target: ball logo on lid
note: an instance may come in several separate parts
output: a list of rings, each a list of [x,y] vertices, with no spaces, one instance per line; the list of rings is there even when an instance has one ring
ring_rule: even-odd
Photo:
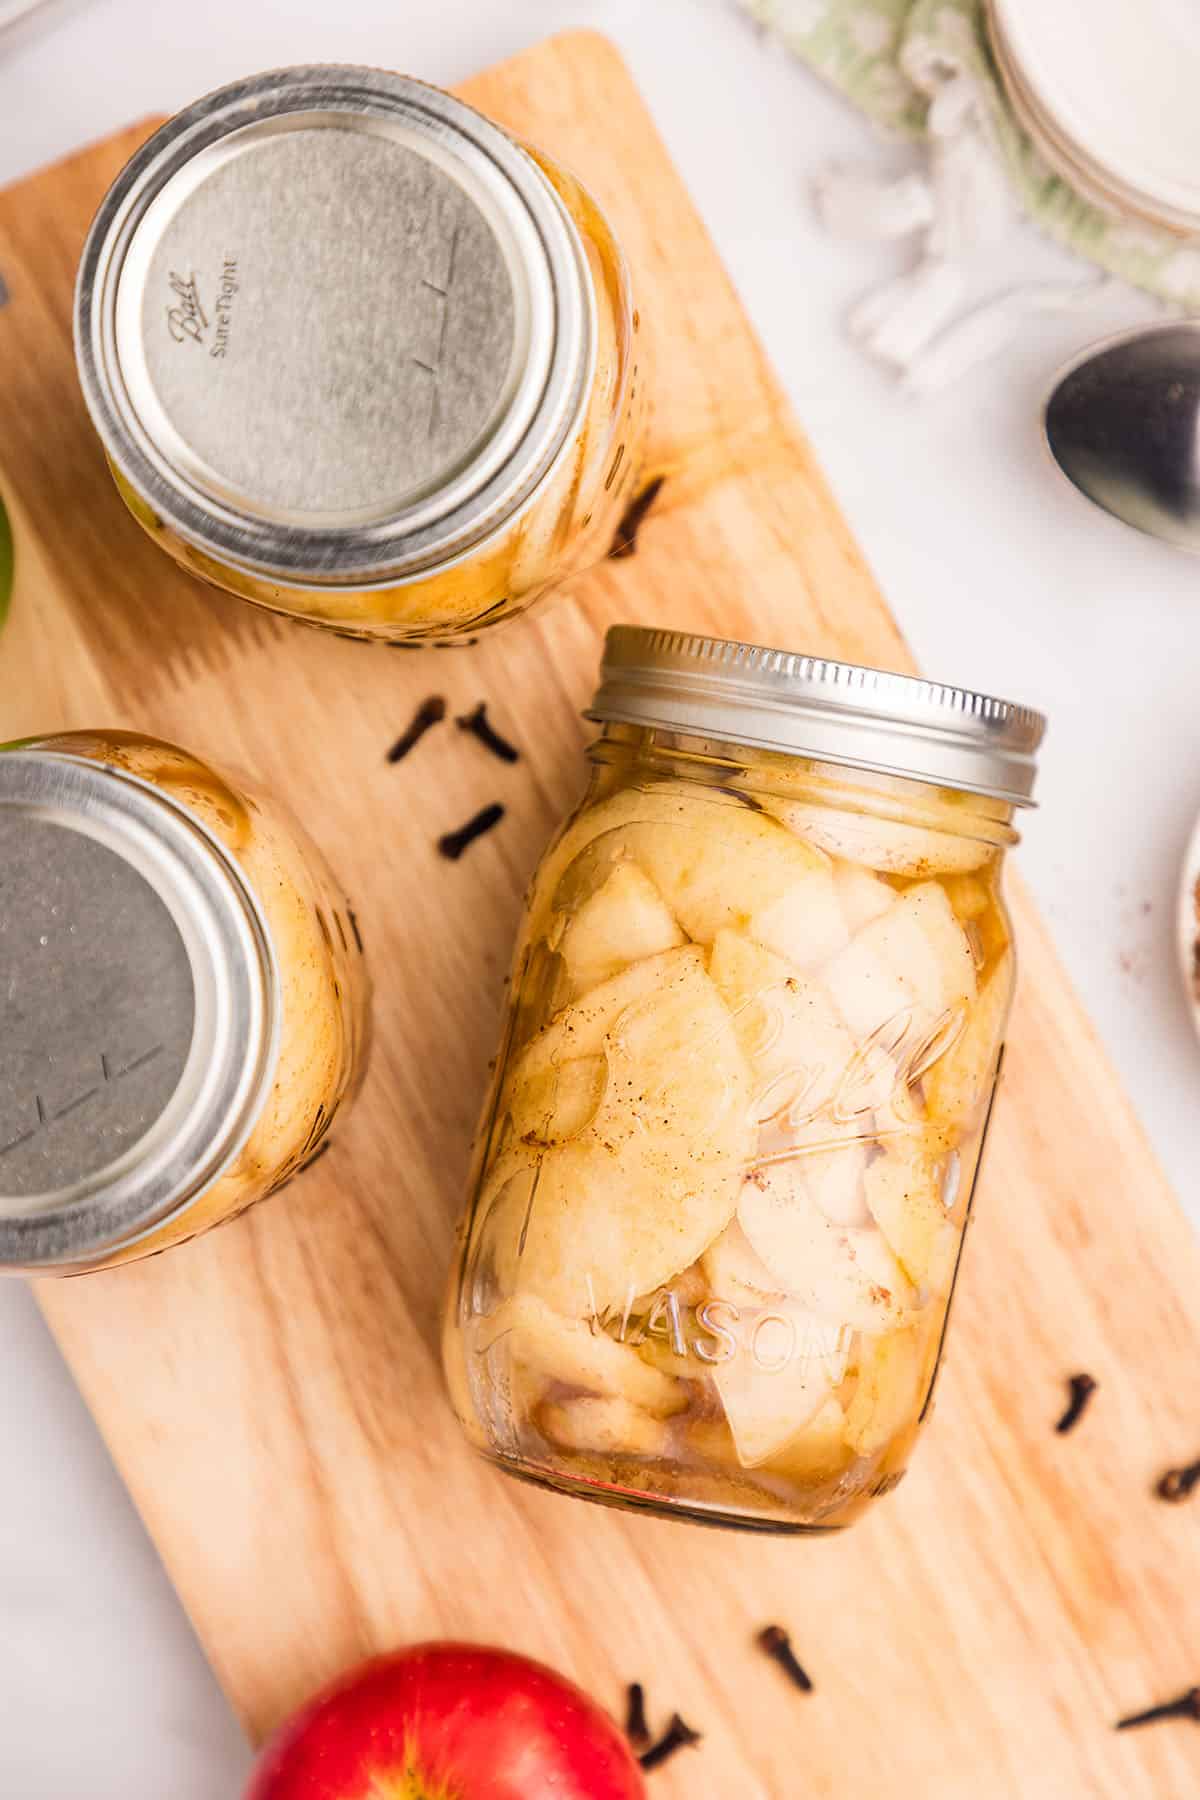
[[[169,286],[175,303],[167,308],[167,322],[172,339],[181,343],[189,340],[198,344],[203,343],[209,322],[199,297],[197,276],[194,271],[186,278],[173,270],[169,277]]]
[[[178,343],[192,342],[203,347],[209,343],[210,318],[201,301],[198,275],[194,270],[186,277],[172,269],[167,277],[172,302],[166,307],[166,321],[171,338]],[[213,308],[215,330],[208,353],[215,359],[225,358],[229,347],[233,299],[239,290],[237,256],[228,254],[224,258]]]

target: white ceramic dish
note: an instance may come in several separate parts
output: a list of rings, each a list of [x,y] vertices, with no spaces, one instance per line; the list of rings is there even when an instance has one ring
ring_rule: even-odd
[[[989,16],[998,65],[1016,110],[1053,166],[1112,210],[1140,215],[1176,231],[1200,233],[1200,5],[1188,0],[1089,0],[1085,8],[1076,0],[989,0]]]

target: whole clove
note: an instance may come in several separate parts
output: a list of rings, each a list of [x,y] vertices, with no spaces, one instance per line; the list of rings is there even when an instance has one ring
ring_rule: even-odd
[[[625,1734],[631,1745],[640,1751],[651,1743],[651,1734],[647,1720],[645,1708],[645,1697],[643,1685],[635,1682],[628,1685]]]
[[[387,761],[391,764],[398,763],[406,757],[430,728],[443,720],[446,714],[446,702],[441,695],[432,695],[421,703],[404,733],[398,738],[387,754]]]
[[[1175,1699],[1117,1721],[1115,1729],[1124,1730],[1176,1717],[1200,1721],[1200,1687],[1192,1687]]]
[[[644,1770],[656,1769],[682,1748],[693,1746],[701,1742],[701,1734],[695,1731],[676,1713],[672,1717],[663,1737],[639,1755],[639,1763]]]
[[[505,808],[498,802],[484,808],[458,830],[443,835],[437,842],[437,847],[441,855],[450,861],[457,861],[474,841],[492,829],[504,816]]]
[[[1096,1389],[1097,1383],[1089,1374],[1083,1373],[1069,1377],[1069,1403],[1055,1426],[1056,1433],[1063,1434],[1069,1432],[1077,1424]]]
[[[1200,1482],[1200,1459],[1188,1464],[1166,1470],[1157,1483],[1155,1489],[1156,1494],[1164,1500],[1174,1503],[1185,1501]]]
[[[495,729],[487,718],[486,703],[480,702],[472,713],[457,717],[455,722],[459,729],[475,736],[484,746],[501,760],[508,763],[514,763],[519,760],[519,751]]]
[[[652,479],[631,501],[622,517],[613,539],[609,554],[614,559],[631,557],[636,553],[638,532],[646,516],[655,502],[664,484],[665,477],[659,476]]]
[[[761,1649],[781,1667],[791,1683],[799,1690],[805,1692],[813,1692],[813,1683],[807,1672],[796,1657],[788,1632],[780,1625],[769,1625],[759,1632],[756,1641]]]

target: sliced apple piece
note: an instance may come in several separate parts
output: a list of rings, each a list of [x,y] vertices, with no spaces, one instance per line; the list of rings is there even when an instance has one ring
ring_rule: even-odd
[[[864,1181],[867,1206],[900,1266],[911,1282],[925,1295],[942,1296],[948,1293],[958,1256],[959,1231],[949,1217],[943,1198],[942,1170],[937,1160],[905,1145],[901,1139],[899,1147],[878,1157],[866,1170]]]
[[[834,884],[832,867],[826,858],[807,870],[777,897],[758,909],[750,918],[747,928],[750,937],[786,960],[804,974],[820,968],[849,942],[850,932]]]
[[[882,955],[915,990],[919,1001],[929,1015],[943,1014],[961,1001],[974,1000],[976,985],[974,962],[964,934],[939,883],[929,881],[908,889],[892,908],[862,935],[876,934],[875,941]]]
[[[991,895],[985,880],[976,875],[950,875],[941,883],[955,913],[962,922],[967,923],[980,917],[991,904]]]
[[[839,1018],[827,993],[817,982],[801,978],[786,961],[739,932],[722,931],[714,941],[709,970],[732,1014],[738,1038],[753,1076],[753,1116],[760,1125],[776,1119],[783,1129],[829,1110],[857,1053],[854,1039]]]
[[[735,1211],[742,1158],[704,1160],[694,1155],[689,1139],[661,1137],[645,1144],[631,1138],[617,1151],[590,1140],[586,1137],[542,1154],[523,1239],[517,1218],[502,1238],[499,1258],[502,1280],[522,1290],[537,1293],[568,1313],[585,1316],[622,1308],[635,1296],[667,1283],[675,1272],[697,1256]]]
[[[604,1100],[596,1119],[596,1137],[611,1145],[627,1137],[649,1140],[660,1133],[667,1138],[687,1136],[697,1159],[725,1158],[731,1146],[744,1147],[749,1137],[750,1076],[728,1007],[694,950],[672,953],[679,958],[653,994],[622,1010],[606,1033],[604,1047],[609,1073]]]
[[[558,1060],[600,1053],[610,1029],[623,1013],[696,973],[705,974],[704,952],[693,946],[685,946],[635,963],[563,1009],[539,1036],[545,1041],[546,1053]]]
[[[917,1330],[911,1328],[872,1336],[864,1336],[860,1347],[858,1384],[846,1413],[845,1443],[858,1455],[869,1456],[878,1452],[911,1423],[920,1403],[922,1367]]]
[[[639,1357],[652,1367],[681,1380],[694,1381],[706,1373],[701,1364],[692,1359],[685,1339],[685,1353],[681,1356],[671,1333],[657,1331],[640,1336],[636,1323],[630,1330],[629,1341]],[[686,1313],[681,1309],[680,1322],[691,1330]]]
[[[694,1311],[707,1298],[709,1290],[700,1262],[672,1276],[669,1285],[648,1296],[637,1299],[619,1321],[623,1338],[651,1365],[681,1379],[694,1380],[703,1372],[701,1363],[693,1359],[690,1342]]]
[[[627,860],[638,865],[691,939],[708,944],[719,929],[740,925],[816,873],[829,877],[829,859],[789,833],[774,817],[692,784],[662,782],[644,790],[624,790],[581,814],[547,855],[536,879],[536,900],[528,927],[533,935],[544,929],[549,906],[572,912],[595,888],[605,869]]]
[[[955,1142],[983,1121],[1003,1036],[1012,992],[1013,962],[1011,951],[1005,951],[983,983],[963,1031],[944,1054],[927,1069],[922,1079],[928,1117],[950,1133]]]
[[[831,1396],[837,1382],[829,1373],[838,1358],[845,1359],[839,1328],[794,1308],[763,1312],[746,1326],[767,1357],[779,1359],[764,1366],[749,1356],[740,1356],[714,1369],[713,1377],[742,1467],[753,1468],[775,1456],[801,1434]]]
[[[734,1214],[742,1169],[752,1149],[753,1130],[748,1117],[750,1082],[730,1015],[696,951],[680,950],[650,961],[670,962],[654,992],[616,1013],[600,1039],[607,1068],[604,1096],[586,1130],[573,1140],[544,1151],[521,1223],[498,1235],[501,1280],[507,1289],[534,1292],[566,1314],[599,1314],[656,1290],[696,1260]],[[595,1023],[575,1032],[575,1040],[592,1053]],[[583,1013],[605,990],[599,989],[573,1012]]]
[[[623,971],[626,966],[685,944],[685,936],[656,888],[634,863],[618,863],[600,889],[580,906],[567,923],[559,948],[565,963],[572,996],[584,995]]]
[[[734,1219],[707,1249],[699,1264],[709,1291],[706,1297],[719,1299],[737,1307],[759,1308],[767,1301],[782,1297],[784,1291],[778,1279],[759,1257],[738,1221]]]
[[[788,1442],[769,1462],[770,1470],[809,1487],[835,1479],[849,1463],[852,1453],[845,1441],[846,1415],[837,1397],[830,1395],[796,1437]]]
[[[686,827],[635,826],[622,833],[628,852],[645,869],[693,940],[710,944],[718,931],[773,912],[776,904],[811,894],[814,917],[824,890],[831,887],[827,859],[787,833],[774,819],[739,806],[693,809]],[[806,901],[785,912],[798,948],[804,946],[808,905]]]
[[[907,890],[887,911],[864,928],[824,972],[824,982],[842,1018],[862,1043],[888,1033],[888,1053],[914,1055],[925,1039],[943,1023],[951,1027],[966,1004],[974,999],[976,988],[975,966],[968,941],[940,885],[926,881]]]
[[[594,1118],[603,1096],[608,1070],[603,1054],[565,1060],[560,1065],[542,1057],[533,1057],[515,1074],[511,1101],[513,1128],[524,1143],[550,1145],[570,1141],[584,1131]]]
[[[628,859],[623,853],[621,831],[634,823],[681,825],[692,818],[692,789],[679,782],[652,782],[645,787],[624,787],[598,802],[586,804],[567,821],[541,858],[527,896],[524,940],[533,944],[551,935],[556,914],[569,917],[598,889],[617,862]]]
[[[670,1442],[668,1427],[625,1398],[578,1397],[574,1399],[545,1403],[536,1410],[535,1423],[544,1436],[565,1449],[607,1457],[662,1458],[668,1454]]]
[[[883,915],[895,901],[897,896],[895,888],[867,869],[855,863],[839,859],[832,864],[834,885],[850,937],[854,935],[873,920]]]
[[[972,923],[977,939],[980,964],[985,967],[998,961],[1010,948],[1012,940],[1007,912],[997,896],[993,895],[991,904]]]
[[[867,1330],[883,1330],[902,1322],[915,1299],[910,1285],[877,1229],[837,1225],[822,1213],[793,1162],[757,1167],[744,1181],[738,1207],[738,1217],[748,1241],[784,1291],[823,1318]]]
[[[802,1431],[844,1378],[851,1333],[846,1326],[822,1319],[781,1292],[736,1223],[710,1249],[703,1262],[715,1295],[723,1300],[736,1327],[737,1354],[714,1365],[713,1376],[742,1466],[754,1467],[772,1457]]]
[[[697,948],[689,947],[652,956],[635,963],[562,1010],[519,1054],[508,1082],[504,1100],[517,1138],[549,1144],[571,1139],[587,1126],[597,1109],[607,1081],[606,1035],[622,1014],[693,971],[703,972],[703,955]]]
[[[662,1419],[686,1406],[686,1391],[678,1381],[642,1361],[631,1348],[581,1320],[564,1317],[533,1295],[523,1292],[510,1298],[480,1328],[480,1348],[490,1349],[503,1344],[510,1361],[528,1370],[543,1384],[556,1383],[601,1396],[616,1397]]]
[[[818,1119],[794,1131],[786,1148],[794,1160],[793,1169],[825,1217],[839,1225],[862,1226],[871,1224],[863,1188],[870,1131],[864,1136],[851,1124],[842,1124],[826,1119]],[[765,1139],[760,1141],[760,1152],[770,1147]]]
[[[959,833],[962,820],[948,812],[945,830],[802,802],[771,802],[771,810],[791,829],[824,852],[881,873],[923,878],[946,873],[964,873],[976,869],[994,853],[995,845]]]

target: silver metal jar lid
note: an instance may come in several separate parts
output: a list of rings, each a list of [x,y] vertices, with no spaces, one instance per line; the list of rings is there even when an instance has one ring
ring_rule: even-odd
[[[17,749],[0,754],[0,990],[5,1028],[0,1037],[0,1267],[28,1271],[81,1267],[145,1234],[200,1196],[243,1146],[269,1092],[279,1049],[279,983],[267,925],[239,870],[198,818],[137,777],[69,754]]]
[[[740,642],[639,627],[617,626],[608,632],[599,688],[586,717],[598,720],[653,727],[822,760],[992,797],[1020,806],[1031,806],[1037,752],[1046,720],[1034,710],[985,695],[916,678]]]
[[[135,154],[104,199],[83,251],[76,298],[76,351],[85,398],[110,459],[157,516],[222,564],[307,587],[378,584],[423,573],[469,551],[512,517],[544,479],[581,420],[597,354],[595,304],[584,246],[569,214],[532,158],[501,130],[452,96],[402,76],[364,68],[319,65],[266,72],[212,93],[174,117]]]

